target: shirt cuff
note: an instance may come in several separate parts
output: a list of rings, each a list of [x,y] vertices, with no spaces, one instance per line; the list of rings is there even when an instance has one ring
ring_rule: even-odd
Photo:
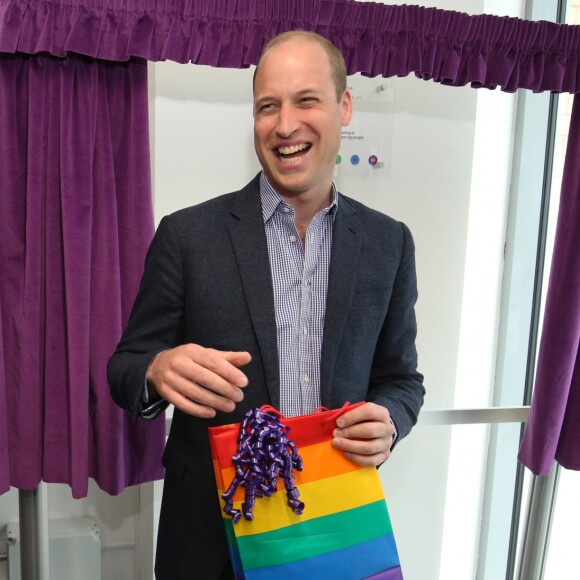
[[[147,420],[153,419],[156,417],[167,408],[168,404],[164,399],[160,399],[152,403],[150,403],[149,389],[147,381],[145,379],[143,392],[142,397],[142,409],[140,413],[141,417]]]
[[[391,435],[392,439],[391,448],[392,449],[396,442],[398,437],[398,431],[396,425],[392,419],[393,418],[390,418],[390,422],[392,426],[393,426],[395,430],[392,436]]]

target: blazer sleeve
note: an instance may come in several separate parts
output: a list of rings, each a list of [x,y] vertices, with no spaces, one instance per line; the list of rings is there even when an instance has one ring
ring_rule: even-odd
[[[386,316],[377,341],[372,365],[367,400],[387,407],[397,430],[397,441],[407,435],[415,424],[424,398],[423,376],[417,370],[417,353],[415,343],[417,328],[414,306],[417,300],[417,286],[413,240],[408,227],[401,223],[402,233],[402,254]]]
[[[160,352],[183,343],[184,313],[184,296],[182,268],[176,230],[168,218],[163,218],[156,232],[146,257],[144,271],[139,290],[127,326],[115,351],[109,360],[107,372],[111,395],[116,403],[123,408],[131,410],[135,415],[142,415],[143,411],[145,387],[145,375],[150,362]]]

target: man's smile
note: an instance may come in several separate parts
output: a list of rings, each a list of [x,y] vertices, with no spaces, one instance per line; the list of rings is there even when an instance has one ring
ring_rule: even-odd
[[[289,164],[297,163],[311,148],[311,144],[305,143],[299,144],[279,147],[275,150],[277,154],[279,159],[284,163]]]

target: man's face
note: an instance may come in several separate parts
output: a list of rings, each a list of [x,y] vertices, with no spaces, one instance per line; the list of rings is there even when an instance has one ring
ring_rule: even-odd
[[[350,122],[352,111],[351,93],[347,90],[338,103],[328,57],[323,48],[317,43],[302,39],[292,39],[268,51],[263,57],[256,74],[254,90],[254,138],[256,153],[268,179],[274,188],[285,198],[319,199],[325,201],[329,194],[336,158],[340,145],[342,127]]]

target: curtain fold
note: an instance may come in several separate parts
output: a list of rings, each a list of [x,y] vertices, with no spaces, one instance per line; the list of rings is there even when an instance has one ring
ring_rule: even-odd
[[[490,15],[470,15],[458,12],[417,6],[396,6],[348,0],[68,0],[5,0],[0,7],[0,52],[47,53],[60,57],[73,53],[114,61],[123,61],[135,56],[152,61],[170,60],[222,67],[243,68],[256,63],[264,41],[279,32],[295,28],[313,29],[331,40],[344,52],[349,74],[359,72],[372,76],[405,76],[414,72],[418,77],[456,86],[470,84],[474,87],[497,88],[511,92],[521,88],[537,91],[580,92],[579,58],[580,44],[579,27]]]
[[[3,420],[0,420],[0,495],[10,488],[10,478],[9,469],[3,466],[9,466],[9,446],[8,423],[5,419],[7,406],[7,388],[5,374],[3,330],[1,322],[3,318],[1,296],[0,299],[0,418]]]
[[[519,455],[519,460],[537,475],[548,475],[555,460],[565,468],[580,470],[580,163],[580,96],[575,95],[571,119],[564,169],[556,235],[544,317],[532,404]]]
[[[74,55],[61,59],[48,55],[0,54],[0,211],[0,262],[2,266],[0,297],[2,353],[0,363],[0,494],[11,486],[31,490],[41,481],[71,484],[73,497],[85,497],[91,476],[103,490],[115,495],[128,485],[162,478],[161,455],[164,443],[164,421],[134,422],[129,414],[116,407],[109,395],[105,366],[120,337],[139,283],[145,253],[153,233],[148,134],[147,66],[145,61],[110,63]]]

